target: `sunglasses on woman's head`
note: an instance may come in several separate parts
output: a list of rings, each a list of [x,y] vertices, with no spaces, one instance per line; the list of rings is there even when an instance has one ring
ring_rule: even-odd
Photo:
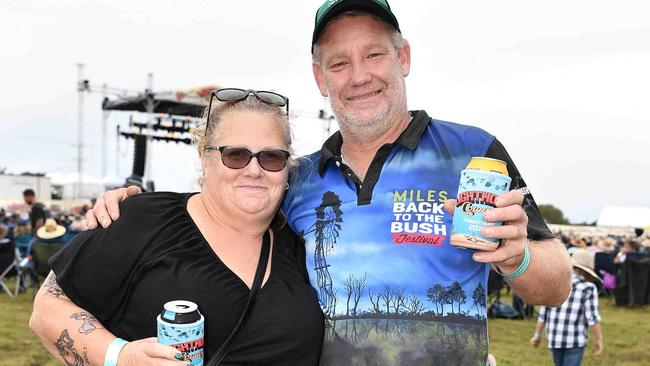
[[[266,91],[256,91],[251,89],[227,88],[222,88],[211,92],[206,122],[209,123],[210,119],[211,106],[213,97],[222,102],[238,102],[247,99],[252,94],[259,100],[267,104],[273,105],[286,108],[287,117],[289,113],[289,99],[282,95],[274,92]],[[207,126],[206,128],[206,136],[207,134]]]
[[[275,149],[263,150],[253,153],[248,149],[239,147],[223,146],[216,146],[214,147],[205,147],[206,150],[216,150],[220,152],[222,163],[227,167],[233,169],[241,169],[247,166],[254,156],[258,161],[259,165],[265,170],[271,172],[277,172],[282,170],[286,166],[290,153],[287,151],[279,149]]]
[[[288,105],[289,101],[287,97],[277,93],[268,91],[257,91],[250,89],[246,90],[237,88],[222,88],[213,92],[213,94],[219,101],[230,102],[240,101],[248,98],[252,94],[260,100],[265,103],[282,107],[286,107],[286,111],[288,115]]]

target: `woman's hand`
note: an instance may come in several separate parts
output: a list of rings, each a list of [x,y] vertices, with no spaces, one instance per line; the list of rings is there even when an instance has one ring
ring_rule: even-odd
[[[123,347],[118,356],[118,366],[176,366],[189,365],[190,361],[185,361],[182,353],[170,346],[160,344],[155,337],[130,342]]]

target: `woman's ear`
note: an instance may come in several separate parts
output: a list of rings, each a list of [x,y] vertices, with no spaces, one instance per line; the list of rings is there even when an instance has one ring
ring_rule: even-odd
[[[204,173],[208,164],[208,154],[205,153],[205,151],[201,151],[203,152],[199,152],[199,157],[201,164],[201,169]]]

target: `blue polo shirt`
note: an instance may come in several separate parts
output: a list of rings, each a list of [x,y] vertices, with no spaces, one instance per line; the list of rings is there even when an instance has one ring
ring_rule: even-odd
[[[450,246],[452,216],[443,209],[446,198],[455,198],[461,172],[473,156],[488,156],[506,161],[514,189],[525,189],[526,195],[524,206],[530,218],[529,237],[536,239],[552,237],[521,177],[502,145],[491,135],[479,128],[431,119],[424,111],[412,112],[413,118],[408,127],[394,143],[383,145],[377,152],[363,181],[359,180],[341,158],[342,137],[338,132],[327,140],[320,151],[301,159],[299,169],[292,180],[283,205],[291,228],[305,239],[308,270],[311,282],[318,292],[320,304],[327,320],[322,365],[399,365],[438,364],[485,365],[488,349],[486,311],[488,265],[472,261],[473,251]]]

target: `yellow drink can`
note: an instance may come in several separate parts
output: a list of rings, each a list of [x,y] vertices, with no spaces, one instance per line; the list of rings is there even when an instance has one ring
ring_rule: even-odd
[[[458,247],[488,251],[496,250],[501,240],[483,237],[480,232],[483,226],[500,226],[502,222],[486,222],[483,217],[483,213],[492,208],[496,207],[495,202],[497,196],[509,190],[511,179],[508,175],[506,163],[500,160],[482,157],[473,157],[461,174],[452,224],[452,235],[450,240],[451,244]]]

